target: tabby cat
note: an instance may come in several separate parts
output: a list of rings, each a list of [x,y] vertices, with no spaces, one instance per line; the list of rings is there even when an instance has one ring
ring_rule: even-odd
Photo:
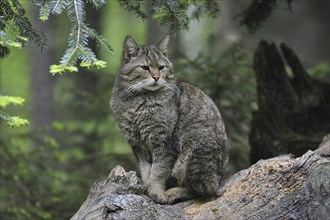
[[[170,37],[166,35],[157,45],[139,46],[131,36],[127,36],[124,42],[122,64],[117,74],[110,103],[120,128],[125,138],[131,146],[138,161],[142,179],[148,188],[148,194],[154,201],[165,204],[169,204],[199,196],[212,196],[216,194],[223,171],[228,160],[229,147],[223,121],[217,107],[209,97],[199,89],[187,83],[177,82],[174,72],[174,68],[167,55],[167,45]]]

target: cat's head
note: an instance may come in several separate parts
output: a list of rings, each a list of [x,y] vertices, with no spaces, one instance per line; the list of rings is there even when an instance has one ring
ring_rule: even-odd
[[[156,45],[142,46],[138,45],[134,39],[130,36],[127,36],[124,42],[123,49],[123,55],[122,66],[118,74],[120,81],[121,86],[124,88],[127,93],[132,93],[142,91],[156,91],[162,89],[173,89],[175,83],[175,79],[173,71],[173,64],[169,60],[167,56],[167,47],[169,40],[169,35],[167,35]]]

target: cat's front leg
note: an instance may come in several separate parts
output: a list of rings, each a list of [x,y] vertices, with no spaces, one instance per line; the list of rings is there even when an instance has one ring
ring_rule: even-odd
[[[149,154],[139,146],[135,146],[137,145],[133,146],[133,151],[138,161],[139,165],[140,173],[141,173],[141,177],[143,181],[146,186],[149,186],[150,179],[151,165],[151,155]]]
[[[146,186],[149,186],[150,182],[151,163],[148,162],[142,159],[143,160],[139,160],[139,167],[141,175],[141,177],[143,181]]]
[[[170,177],[175,159],[175,156],[165,148],[161,147],[158,147],[153,149],[152,158],[153,164],[152,162],[150,173],[150,180],[148,188],[148,193],[151,198],[155,201],[162,204],[167,203],[169,202],[168,197],[164,194],[165,188],[166,180]]]

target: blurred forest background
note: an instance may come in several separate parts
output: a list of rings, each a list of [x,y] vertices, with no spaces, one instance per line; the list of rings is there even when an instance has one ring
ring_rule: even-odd
[[[107,39],[113,48],[113,55],[97,54],[108,63],[107,67],[102,69],[88,69],[80,68],[78,72],[52,76],[49,72],[49,66],[57,62],[67,47],[67,39],[70,31],[66,14],[51,17],[47,22],[40,22],[38,9],[32,6],[29,1],[20,0],[26,9],[33,25],[47,35],[47,45],[42,52],[38,46],[30,45],[21,49],[11,49],[11,53],[1,61],[1,94],[22,97],[26,100],[23,106],[9,105],[5,110],[12,115],[18,115],[30,121],[30,125],[13,128],[2,122],[0,126],[1,132],[1,190],[1,219],[68,219],[77,211],[95,181],[105,179],[112,168],[119,163],[127,170],[137,170],[137,165],[130,148],[121,135],[109,107],[109,102],[115,74],[119,67],[123,41],[126,35],[131,35],[141,44],[156,44],[169,30],[160,26],[157,20],[150,19],[142,20],[133,13],[126,10],[116,0],[110,0],[98,10],[87,4],[86,11],[86,21]],[[189,23],[189,30],[181,30],[172,34],[169,55],[176,68],[177,77],[181,80],[189,82],[203,89],[217,104],[224,118],[231,144],[231,156],[227,176],[249,166],[249,152],[250,148],[248,140],[252,111],[257,110],[256,83],[252,66],[254,50],[261,39],[277,43],[284,42],[294,49],[311,75],[322,80],[329,80],[330,40],[330,2],[326,0],[308,0],[292,1],[291,10],[286,1],[279,1],[272,15],[252,34],[239,24],[237,17],[252,1],[220,0],[219,16],[214,18],[203,15]],[[151,1],[144,1],[143,7],[147,12],[151,5]]]

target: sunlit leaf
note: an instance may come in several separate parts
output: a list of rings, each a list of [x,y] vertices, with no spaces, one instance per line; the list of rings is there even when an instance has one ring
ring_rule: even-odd
[[[78,68],[74,66],[69,66],[65,67],[65,71],[66,70],[70,72],[78,72]]]
[[[12,127],[18,127],[22,125],[28,125],[29,123],[29,121],[25,119],[23,119],[17,116],[12,116],[11,119],[11,121],[7,121],[7,124],[11,126]]]
[[[5,108],[8,104],[21,105],[24,103],[25,99],[20,97],[12,96],[0,96],[0,107],[1,107]]]
[[[52,75],[60,74],[60,75],[65,72],[65,70],[63,66],[59,65],[51,65],[50,68],[50,73],[52,73]]]
[[[27,42],[28,40],[28,38],[21,36],[17,36],[17,38],[23,41]]]
[[[22,48],[23,45],[21,43],[17,42],[11,42],[7,44],[9,46],[18,48]]]
[[[96,61],[93,63],[93,67],[94,66],[97,68],[105,68],[107,64],[106,62],[102,60],[97,60],[99,61]]]
[[[93,65],[91,63],[83,62],[81,62],[80,65],[82,67],[90,69],[89,68]]]

